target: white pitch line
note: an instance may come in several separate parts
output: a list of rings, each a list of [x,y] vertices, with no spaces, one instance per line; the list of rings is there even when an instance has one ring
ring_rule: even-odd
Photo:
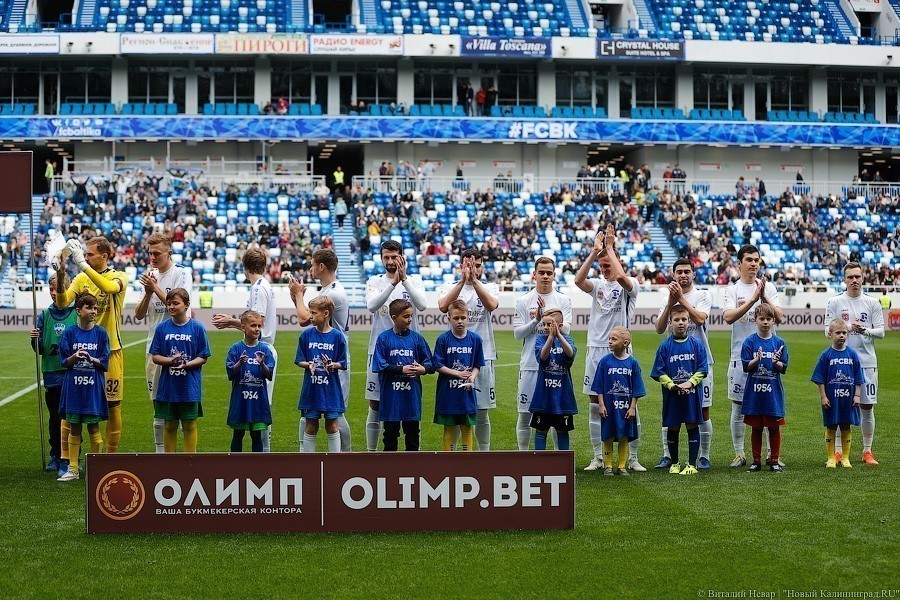
[[[37,389],[37,384],[35,383],[15,393],[0,401],[0,407],[4,406],[21,397]],[[123,346],[123,348],[127,348],[141,344],[146,342],[147,338],[146,338],[129,343]]]

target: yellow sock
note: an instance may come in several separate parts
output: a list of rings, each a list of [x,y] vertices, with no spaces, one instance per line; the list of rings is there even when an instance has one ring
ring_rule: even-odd
[[[618,449],[619,469],[625,469],[627,462],[629,446],[628,445],[628,439],[625,437],[623,437],[618,439]]]
[[[103,440],[100,431],[98,431],[89,433],[90,437],[90,445],[92,453],[100,453],[102,450],[102,446]]]
[[[172,453],[177,452],[177,438],[179,423],[178,421],[165,421],[164,430],[164,451],[167,453]]]
[[[827,459],[833,459],[835,452],[835,438],[836,430],[828,427],[825,427],[825,435],[826,449]]]
[[[71,429],[69,422],[62,418],[60,428],[60,439],[61,443],[60,448],[61,459],[68,460],[69,457],[68,442]]]
[[[121,404],[117,402],[115,405],[109,404],[109,415],[106,426],[107,449],[107,453],[117,453],[122,429]]]
[[[451,426],[445,425],[443,432],[443,451],[451,451],[453,447],[456,426]]]
[[[851,429],[849,425],[845,428],[841,427],[841,432],[842,452],[845,457],[849,457],[851,453],[850,449],[851,445],[852,438]]]
[[[78,459],[82,440],[80,435],[76,436],[70,433],[68,437],[69,456],[75,458],[70,458],[70,464],[69,469],[77,473],[79,469]]]
[[[472,447],[472,426],[462,426],[461,424],[460,429],[461,433],[460,442],[460,450],[465,451],[471,451]]]
[[[184,441],[183,444],[185,453],[195,453],[198,445],[198,429],[196,420],[181,420]]]
[[[613,450],[614,440],[611,439],[603,441],[603,447],[602,451],[604,463],[606,467],[612,467],[611,459]]]

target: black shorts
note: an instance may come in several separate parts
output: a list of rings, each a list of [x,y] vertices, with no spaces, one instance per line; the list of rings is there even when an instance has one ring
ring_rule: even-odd
[[[563,415],[544,413],[532,413],[530,424],[531,427],[539,431],[547,431],[552,428],[558,431],[572,431],[574,428],[574,415]]]

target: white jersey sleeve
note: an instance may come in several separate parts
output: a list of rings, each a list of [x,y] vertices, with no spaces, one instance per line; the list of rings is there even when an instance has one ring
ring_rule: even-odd
[[[772,282],[767,282],[765,288],[765,293],[766,297],[773,306],[781,308],[780,300],[780,296],[775,286]]]
[[[248,300],[247,309],[252,310],[264,316],[264,322],[260,340],[274,346],[276,332],[277,320],[276,307],[273,288],[266,278],[262,277],[256,283],[251,286],[250,296]]]

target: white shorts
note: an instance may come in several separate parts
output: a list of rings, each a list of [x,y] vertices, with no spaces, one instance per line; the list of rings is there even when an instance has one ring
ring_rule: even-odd
[[[267,390],[268,400],[271,407],[274,399],[274,386],[275,378],[277,370],[278,358],[278,354],[273,345],[262,342],[266,344],[273,355],[274,360],[275,364],[272,370],[271,379],[267,381]]]
[[[538,379],[539,371],[532,371],[520,370],[518,381],[518,402],[517,404],[519,413],[526,413],[530,412],[530,406]]]
[[[872,367],[870,368],[863,368],[863,372],[866,382],[862,387],[862,391],[860,399],[860,404],[871,405],[877,404],[878,382],[878,378],[877,367]]]
[[[156,390],[158,389],[159,381],[162,371],[162,367],[153,362],[150,354],[147,354],[145,371],[147,388],[151,401],[155,401]]]
[[[490,360],[486,360],[484,366],[479,370],[479,374],[475,381],[477,404],[477,409],[492,409],[496,407],[494,361]]]
[[[747,375],[743,370],[742,361],[732,361],[729,366],[728,373],[728,397],[732,402],[743,403],[744,388],[747,380]]]
[[[708,375],[701,381],[701,389],[702,407],[705,408],[711,407],[713,402],[713,394],[714,390],[712,365],[710,365],[710,369]]]
[[[603,357],[610,353],[609,347],[588,347],[585,359],[585,372],[583,388],[583,393],[589,395],[596,395],[591,389],[596,373],[599,362]]]
[[[378,374],[372,372],[372,367],[373,355],[369,354],[367,359],[365,400],[379,402],[380,400],[379,378]]]

